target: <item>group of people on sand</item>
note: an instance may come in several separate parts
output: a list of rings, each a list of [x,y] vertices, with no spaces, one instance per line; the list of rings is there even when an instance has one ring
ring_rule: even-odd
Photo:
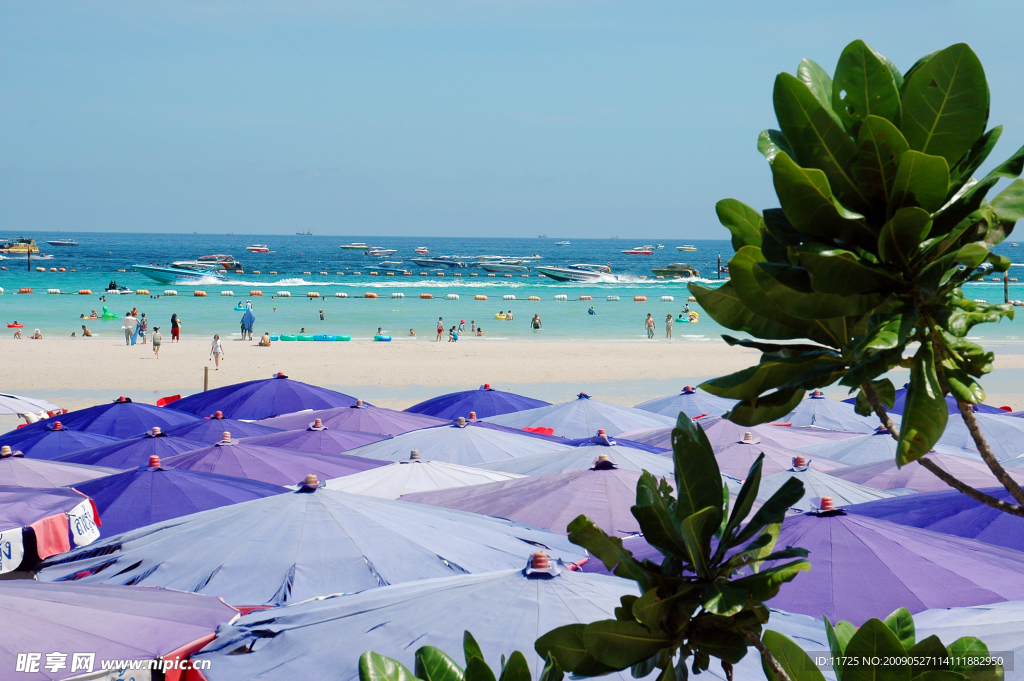
[[[458,325],[451,326],[448,330],[448,342],[457,342],[459,338],[459,334],[465,332],[466,326],[466,322],[463,318]],[[436,327],[436,336],[435,341],[441,341],[445,331],[445,326],[443,322],[443,318],[439,316]],[[484,335],[483,329],[475,324],[475,320],[471,320],[470,334],[479,337]],[[411,328],[409,335],[415,337],[415,332]]]

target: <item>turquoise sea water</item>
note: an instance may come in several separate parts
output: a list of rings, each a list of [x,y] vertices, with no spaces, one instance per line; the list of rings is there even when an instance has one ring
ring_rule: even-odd
[[[650,268],[685,261],[701,271],[700,281],[715,286],[718,254],[725,264],[733,252],[729,240],[667,241],[651,256],[622,255],[621,251],[651,242],[643,239],[573,240],[570,246],[556,246],[557,238],[499,239],[344,236],[75,233],[31,233],[48,259],[33,258],[30,272],[25,256],[6,255],[0,271],[0,322],[20,322],[28,330],[39,328],[47,336],[67,336],[80,329],[79,315],[107,306],[118,315],[136,307],[168,335],[171,313],[182,317],[184,338],[220,333],[227,338],[238,335],[241,314],[233,309],[255,289],[263,290],[263,298],[254,298],[255,332],[348,334],[355,338],[371,338],[379,326],[398,341],[414,329],[419,337],[433,335],[438,316],[449,327],[463,320],[483,327],[487,338],[646,340],[643,322],[649,312],[657,322],[656,338],[663,339],[666,314],[677,317],[687,301],[686,280],[655,280]],[[444,271],[446,276],[418,276],[424,269],[411,263],[415,247],[427,247],[432,255],[502,255],[510,257],[540,254],[539,265],[561,265],[581,262],[611,265],[613,276],[599,283],[575,284],[531,276],[489,277],[478,267]],[[229,274],[227,283],[162,285],[131,269],[133,265],[191,259],[208,254],[230,254],[241,261],[245,274]],[[386,260],[403,260],[413,276],[369,276],[378,259],[338,247],[353,241],[398,250]],[[717,339],[725,330],[703,313],[698,324],[675,323],[673,336],[678,340],[699,342]],[[1014,322],[983,326],[980,332],[987,340],[1019,341],[1023,336]],[[1002,303],[1003,284],[988,282],[970,285],[968,296]],[[105,303],[98,297],[112,279],[133,289],[148,289],[151,295],[108,295]],[[112,319],[86,322],[95,335],[120,334],[120,323]],[[46,240],[75,237],[79,247],[53,247]],[[1024,299],[1024,282],[1010,285],[1010,299]],[[266,243],[273,251],[265,254],[246,252],[247,245]],[[528,324],[535,312],[543,318],[543,331],[533,331]],[[1014,259],[1020,250],[1006,243],[996,249]],[[495,313],[512,309],[515,321],[495,320]],[[66,268],[66,272],[35,272],[37,267]],[[696,253],[676,250],[682,243],[693,243]],[[172,288],[178,291],[177,297],[155,297]],[[307,292],[319,292],[327,299],[307,299]],[[22,287],[33,287],[32,295],[15,294]],[[195,288],[207,292],[207,297],[193,297]],[[361,297],[366,291],[378,294],[377,300]],[[291,298],[275,297],[278,291],[290,291]],[[76,295],[79,289],[91,289],[94,295]],[[457,301],[444,300],[447,293],[460,295]],[[433,300],[420,300],[420,293],[432,293]],[[47,289],[60,289],[62,295],[47,295]],[[633,302],[634,296],[646,296],[646,303]],[[579,301],[580,295],[592,295],[593,301]],[[349,298],[335,298],[335,292],[346,292]],[[474,300],[475,295],[487,295],[487,301]],[[233,291],[234,297],[221,296],[221,291]],[[5,232],[0,238],[22,236]],[[555,301],[560,293],[570,300]],[[597,315],[586,313],[592,304]]]

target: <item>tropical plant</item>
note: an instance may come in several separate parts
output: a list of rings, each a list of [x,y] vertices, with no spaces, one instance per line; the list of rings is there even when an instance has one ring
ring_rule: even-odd
[[[774,631],[765,631],[763,638],[764,645],[771,650],[775,659],[791,678],[803,681],[824,681],[821,667],[832,665],[837,681],[859,681],[866,678],[876,681],[1001,681],[1004,676],[1003,664],[991,659],[988,647],[976,637],[961,637],[946,647],[935,634],[917,642],[913,617],[906,608],[899,608],[883,620],[870,619],[858,628],[848,621],[840,621],[834,625],[823,617],[830,649],[830,660],[814,660],[789,637]],[[776,681],[775,671],[766,665],[763,669],[769,681]],[[863,664],[875,660],[885,661],[879,664]]]
[[[785,513],[805,493],[802,482],[790,479],[751,516],[760,483],[763,453],[752,466],[730,513],[728,489],[723,485],[715,455],[703,430],[682,413],[672,434],[675,483],[678,491],[645,470],[638,481],[636,503],[631,509],[647,542],[665,555],[660,564],[647,559],[636,560],[619,538],[608,535],[583,514],[569,523],[569,540],[583,547],[617,575],[637,582],[641,596],[624,595],[613,619],[559,627],[540,637],[534,646],[538,654],[581,677],[628,669],[638,678],[660,669],[660,681],[686,679],[688,662],[695,673],[708,669],[712,658],[718,658],[728,674],[752,644],[774,665],[770,652],[761,644],[761,629],[770,617],[764,602],[776,595],[781,585],[810,567],[805,549],[789,548],[773,550]],[[773,561],[773,566],[761,569],[764,562]],[[777,668],[776,673],[785,679],[784,670]]]
[[[711,317],[724,326],[761,340],[725,338],[728,343],[761,350],[759,365],[702,384],[712,394],[740,400],[727,417],[748,426],[777,419],[792,410],[808,391],[838,383],[858,392],[855,407],[862,416],[874,412],[898,441],[896,460],[900,466],[916,460],[953,487],[991,506],[1024,517],[1024,493],[999,464],[978,427],[972,408],[985,397],[978,379],[992,370],[994,355],[966,338],[974,325],[1013,317],[1012,305],[979,303],[964,297],[963,284],[981,279],[985,271],[1006,272],[1011,260],[992,252],[1024,214],[1024,147],[978,180],[973,177],[1001,137],[1001,125],[986,131],[990,93],[981,63],[969,46],[959,43],[921,58],[903,76],[893,63],[858,39],[843,49],[833,77],[811,60],[802,60],[795,76],[784,72],[775,79],[773,102],[780,129],[762,131],[757,144],[768,160],[780,207],[759,212],[732,198],[717,203],[718,218],[730,231],[736,253],[729,262],[730,281],[717,289],[690,283],[690,290]],[[1010,504],[972,488],[946,473],[925,456],[942,434],[949,418],[945,395],[953,395],[983,459],[1018,503]],[[894,385],[882,375],[898,366],[910,369],[909,389],[899,430],[886,412],[893,407]],[[990,201],[986,197],[1004,177],[1013,181]]]
[[[480,648],[472,634],[468,630],[464,632],[463,644],[466,667],[461,667],[455,660],[439,649],[429,646],[420,647],[415,654],[415,672],[411,671],[398,661],[372,652],[366,652],[360,657],[359,670],[359,681],[531,681],[530,667],[524,655],[518,651],[513,652],[507,660],[502,655],[500,672],[497,677],[486,663]],[[538,681],[561,681],[565,674],[553,659],[549,658]]]

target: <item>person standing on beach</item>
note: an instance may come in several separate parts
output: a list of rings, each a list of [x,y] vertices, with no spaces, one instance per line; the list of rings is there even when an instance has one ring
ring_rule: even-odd
[[[439,317],[436,328],[437,332],[436,341],[440,341],[444,332],[443,318]]]
[[[219,362],[222,356],[224,356],[224,351],[222,343],[219,338],[219,335],[215,334],[211,346],[211,355],[214,359],[215,363],[215,370],[219,370]]]
[[[672,339],[672,334],[673,318],[670,312],[666,317],[665,323],[666,333],[666,339]]]
[[[474,333],[475,333],[476,329],[475,320],[472,320],[471,323],[471,332]]]
[[[176,313],[172,314],[171,321],[171,332],[172,342],[180,341],[180,331],[179,331],[181,323]]]
[[[147,342],[148,321],[146,317],[145,313],[141,313],[141,317],[139,320],[139,335],[141,339],[142,344],[146,344]]]
[[[137,321],[129,311],[123,318],[122,327],[125,334],[126,345],[131,345],[133,336],[137,326]]]
[[[159,327],[154,327],[154,333],[153,331],[152,341],[153,349],[156,359],[159,359],[160,346],[162,342],[162,336],[159,332]]]
[[[645,326],[647,331],[647,335],[648,339],[653,339],[655,330],[655,322],[650,313],[648,313],[645,322]]]
[[[320,320],[324,322],[325,318],[323,309],[322,309],[319,310]]]

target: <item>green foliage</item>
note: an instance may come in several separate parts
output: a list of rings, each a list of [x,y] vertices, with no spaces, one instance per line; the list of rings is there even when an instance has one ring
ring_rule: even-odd
[[[919,458],[936,443],[946,424],[945,394],[975,405],[985,398],[978,379],[992,369],[991,356],[965,338],[974,325],[1013,317],[1012,306],[979,304],[964,298],[962,284],[980,279],[986,270],[1006,272],[1010,261],[991,252],[1024,216],[1024,147],[978,181],[972,177],[992,151],[1002,132],[1001,126],[986,131],[990,96],[982,65],[968,45],[957,44],[921,58],[904,76],[890,61],[859,40],[844,48],[833,76],[810,60],[801,61],[796,76],[784,73],[776,77],[773,99],[779,130],[762,131],[757,146],[769,161],[780,208],[758,212],[731,198],[718,202],[718,216],[732,234],[736,253],[730,261],[730,281],[716,289],[691,283],[690,291],[713,319],[730,329],[776,343],[750,345],[763,351],[757,367],[706,382],[702,387],[712,393],[740,400],[728,418],[747,426],[784,416],[810,390],[838,383],[856,389],[871,383],[883,401],[890,401],[891,385],[880,376],[898,365],[910,369],[912,376],[897,456],[899,465]],[[857,401],[858,413],[869,414],[869,402],[861,393]],[[992,199],[987,198],[998,182],[1013,181]],[[816,345],[792,343],[806,338]]]
[[[770,613],[763,602],[775,596],[782,585],[810,567],[804,549],[774,546],[787,509],[803,495],[803,484],[795,479],[786,482],[754,515],[750,514],[759,490],[763,455],[753,464],[731,510],[713,450],[702,428],[681,414],[672,435],[676,489],[645,471],[637,484],[636,505],[631,508],[647,541],[664,555],[664,561],[636,560],[617,537],[607,535],[584,515],[569,523],[569,540],[583,547],[617,575],[636,581],[642,596],[623,596],[613,619],[586,624],[567,625],[548,632],[536,641],[536,652],[577,676],[593,676],[628,668],[637,676],[644,676],[660,668],[662,681],[686,678],[688,665],[695,673],[708,668],[713,657],[727,666],[741,660],[750,644],[748,633],[757,638]]]
[[[946,646],[934,635],[917,643],[913,617],[906,608],[900,608],[883,620],[870,619],[857,629],[851,622],[841,621],[834,625],[824,617],[835,674],[839,681],[1002,681],[1004,674],[1002,665],[974,665],[964,658],[987,658],[990,652],[984,643],[973,637],[963,637]],[[761,641],[793,681],[821,681],[824,677],[815,663],[795,642],[779,632],[765,631]],[[849,659],[882,658],[905,663],[878,665],[852,664],[842,665],[840,657]],[[765,663],[765,673],[770,681],[775,681],[776,676]]]

